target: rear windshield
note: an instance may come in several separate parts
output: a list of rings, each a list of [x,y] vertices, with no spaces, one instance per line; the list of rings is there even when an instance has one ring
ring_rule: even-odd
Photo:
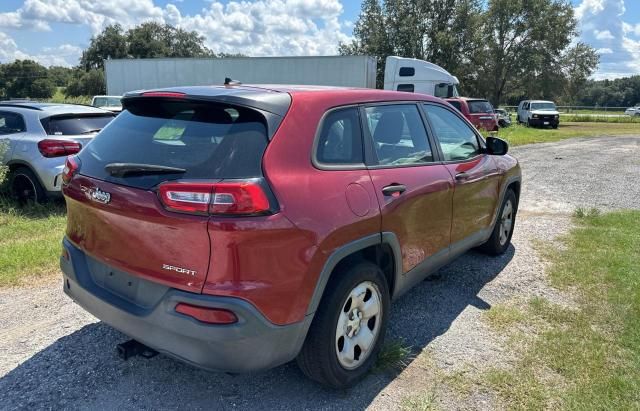
[[[94,133],[99,131],[107,125],[113,118],[112,114],[101,115],[96,116],[94,115],[86,116],[88,115],[70,115],[49,117],[42,120],[42,124],[48,135],[80,135]]]
[[[268,141],[264,117],[255,110],[226,105],[198,102],[162,100],[146,98],[129,103],[124,111],[89,144],[80,152],[81,174],[130,186],[148,189],[164,181],[179,179],[218,179],[261,177],[261,160]],[[113,163],[130,163],[178,168],[186,171],[178,173],[111,175],[105,170],[105,166]]]
[[[489,102],[485,100],[475,100],[473,101],[468,101],[469,112],[473,114],[474,113],[493,113],[493,108]]]
[[[114,106],[120,106],[121,104],[121,98],[119,97],[96,97],[94,100],[93,105],[97,107]]]

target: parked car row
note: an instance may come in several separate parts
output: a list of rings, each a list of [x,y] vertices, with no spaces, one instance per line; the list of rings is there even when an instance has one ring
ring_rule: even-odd
[[[628,108],[625,110],[625,114],[631,116],[640,116],[640,105],[636,105],[636,106]]]

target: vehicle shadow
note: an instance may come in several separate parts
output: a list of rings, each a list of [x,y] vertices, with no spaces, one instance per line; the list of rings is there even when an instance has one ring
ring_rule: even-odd
[[[338,391],[323,388],[305,378],[293,362],[266,372],[246,375],[232,375],[221,373],[212,373],[197,369],[162,355],[149,359],[137,357],[125,362],[116,357],[115,345],[129,339],[105,324],[98,322],[84,327],[56,341],[21,364],[0,379],[0,408],[44,408],[121,409],[126,408],[165,409],[172,408],[205,409],[365,409],[395,377],[394,373],[374,372],[354,388]],[[490,257],[471,251],[440,270],[428,280],[421,283],[395,303],[392,308],[387,339],[402,339],[416,351],[424,349],[437,337],[445,333],[463,310],[470,306],[486,310],[491,306],[478,296],[482,288],[496,277],[513,258],[515,250],[512,245],[503,256]]]

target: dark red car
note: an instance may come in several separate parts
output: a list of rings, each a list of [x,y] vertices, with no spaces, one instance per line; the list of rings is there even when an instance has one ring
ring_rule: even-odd
[[[465,97],[460,97],[456,98],[449,98],[445,100],[448,102],[458,110],[479,130],[496,131],[499,129],[498,120],[493,108],[490,102],[484,99],[471,98]]]
[[[510,245],[520,190],[520,168],[502,140],[482,137],[465,118],[441,100],[420,94],[376,90],[286,86],[271,87],[241,86],[189,87],[126,94],[123,112],[77,155],[68,159],[63,179],[68,212],[68,224],[61,261],[65,292],[87,311],[148,347],[206,369],[240,372],[268,369],[296,358],[306,376],[332,387],[351,386],[367,372],[377,358],[389,319],[390,303],[439,267],[475,246],[499,255]]]

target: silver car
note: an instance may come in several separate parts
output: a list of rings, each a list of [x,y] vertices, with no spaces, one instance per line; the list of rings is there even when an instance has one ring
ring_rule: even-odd
[[[625,110],[625,114],[631,116],[640,116],[640,107],[638,104],[637,106],[628,108]]]
[[[60,196],[61,182],[60,175],[64,167],[66,157],[78,152],[107,124],[113,119],[115,113],[88,106],[65,104],[5,101],[0,103],[0,143],[4,152],[3,162],[9,166],[9,190],[21,203],[30,202],[43,202],[53,196]]]

